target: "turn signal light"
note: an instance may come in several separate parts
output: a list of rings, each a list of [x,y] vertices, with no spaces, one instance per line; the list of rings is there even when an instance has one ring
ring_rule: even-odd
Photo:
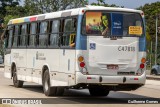
[[[84,59],[81,55],[78,59],[79,62],[83,62],[84,60]]]
[[[146,61],[145,57],[144,59],[143,57],[141,60],[142,63],[145,63]]]

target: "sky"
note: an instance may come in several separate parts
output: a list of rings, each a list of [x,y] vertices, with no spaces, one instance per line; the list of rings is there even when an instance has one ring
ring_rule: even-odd
[[[147,3],[151,3],[155,2],[160,1],[160,0],[106,0],[104,1],[108,4],[115,4],[119,6],[124,6],[126,8],[135,8],[145,5]],[[98,0],[89,0],[89,3],[95,2]]]

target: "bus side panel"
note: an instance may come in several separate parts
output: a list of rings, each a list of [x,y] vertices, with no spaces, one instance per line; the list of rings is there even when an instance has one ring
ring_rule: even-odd
[[[5,56],[4,63],[4,76],[7,78],[12,78],[11,69],[11,52],[10,54],[6,54]]]
[[[68,81],[68,86],[76,85],[75,84],[75,51],[76,53],[75,49],[60,49],[60,72],[62,72],[66,74],[68,79],[68,80],[67,83]]]
[[[27,71],[26,76],[26,80],[29,82],[33,82],[32,76],[33,74],[34,69],[35,55],[35,51],[32,49],[27,49],[27,68],[26,73]]]
[[[19,75],[17,75],[19,80],[27,81],[26,80],[26,63],[27,63],[26,59],[28,58],[26,58],[27,52],[26,54],[26,49],[13,49],[13,55],[12,53],[13,57],[12,55],[14,61],[15,59],[16,62],[16,66],[17,74]]]
[[[75,71],[75,50],[66,50],[65,52],[65,56],[63,50],[57,49],[41,49],[33,50],[35,49],[30,49],[28,50],[27,51],[27,67],[28,77],[31,77],[31,81],[37,83],[42,84],[42,70],[44,66],[47,66],[49,70],[51,82],[51,86],[64,86],[75,85],[75,77],[74,79]]]

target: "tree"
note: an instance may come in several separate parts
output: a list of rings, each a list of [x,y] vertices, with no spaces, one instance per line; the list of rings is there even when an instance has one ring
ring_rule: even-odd
[[[94,2],[90,5],[99,6],[112,7],[120,7],[114,4],[112,4],[110,5],[105,2],[105,0],[97,0],[97,3]],[[123,6],[122,5],[122,7],[123,7]]]
[[[0,15],[1,19],[3,17],[5,17],[6,13],[6,8],[5,10],[6,6],[14,7],[20,4],[19,3],[20,0],[0,0]]]
[[[136,9],[142,10],[144,12],[146,21],[146,25],[147,25],[146,29],[150,36],[151,34],[152,36],[153,41],[155,38],[156,37],[152,35],[155,35],[156,30],[155,32],[156,28],[155,30],[155,19],[156,15],[160,14],[160,2],[154,2],[156,3],[146,4],[145,5],[138,8]],[[160,26],[160,23],[158,23],[158,26]]]
[[[84,6],[86,2],[83,0],[25,0],[24,6],[27,10],[28,11],[28,15],[40,14],[50,12],[61,10],[63,10],[71,8],[75,8],[79,7]]]
[[[4,23],[3,26],[0,27],[0,36],[3,32],[3,29],[7,27],[6,26],[9,20],[13,18],[20,17],[18,16],[22,16],[24,15],[23,13],[25,13],[23,7],[21,6],[19,6],[19,1],[21,0],[0,0],[0,16],[1,24],[0,22],[1,26],[3,22]],[[1,54],[3,58],[4,53],[3,48],[3,41],[1,38],[0,43],[0,56]],[[22,11],[23,9],[23,12]]]
[[[155,20],[156,16],[160,14],[160,2],[156,2],[154,3],[148,4],[148,3],[143,6],[142,6],[136,9],[142,10],[143,11],[145,15],[146,31],[147,47],[148,51],[150,49],[151,49],[151,41],[152,41],[153,46],[152,46],[154,51],[155,43],[156,27],[156,22]],[[155,52],[156,51],[151,52],[151,50],[150,51],[150,52],[151,53],[147,54],[148,59],[150,54],[152,57],[153,55]],[[160,49],[158,48],[157,47],[158,51],[157,49],[157,54],[159,54],[160,53]],[[160,56],[158,55],[157,60],[158,58],[158,62],[160,62]],[[160,38],[158,35],[158,46],[159,44]],[[158,25],[159,27],[160,25],[160,20],[159,18]],[[151,62],[154,62],[155,57],[154,59],[153,57]]]

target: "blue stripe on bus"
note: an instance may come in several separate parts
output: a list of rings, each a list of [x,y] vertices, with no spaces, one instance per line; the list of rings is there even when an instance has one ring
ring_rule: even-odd
[[[142,51],[146,51],[146,44],[147,46],[146,41],[146,33],[144,33],[144,35],[143,36],[139,38],[139,51],[144,52]],[[145,25],[145,20],[143,19],[144,27]],[[145,26],[143,30],[145,32],[146,32]]]
[[[82,19],[83,15],[79,15],[78,18],[78,23],[77,30],[76,43],[76,49],[79,50],[87,50],[87,36],[83,35],[81,35],[81,31]]]
[[[145,37],[140,37],[139,40],[139,51],[146,51],[146,37],[144,36]]]

